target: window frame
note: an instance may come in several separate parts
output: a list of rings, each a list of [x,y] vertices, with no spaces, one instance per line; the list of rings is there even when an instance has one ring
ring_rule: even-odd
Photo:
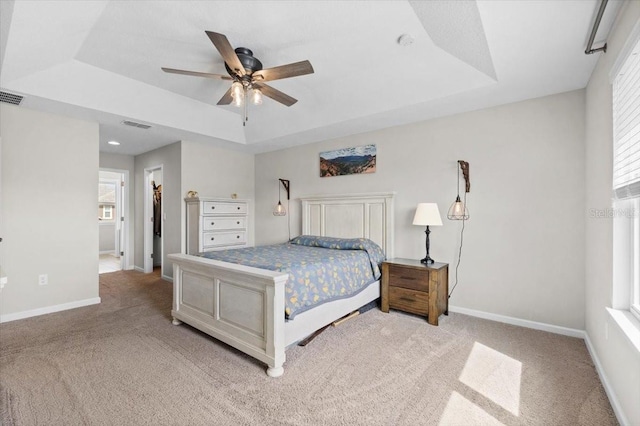
[[[631,256],[630,263],[630,295],[629,308],[631,313],[640,321],[640,197],[636,197],[634,200],[634,204],[632,212],[633,216],[631,220],[632,236],[632,244],[630,256]]]
[[[113,221],[113,206],[109,205],[103,205],[102,208],[103,212],[102,215],[102,219],[108,221]]]
[[[629,312],[633,316],[640,322],[640,194],[638,194],[638,183],[632,183],[616,188],[615,171],[612,175],[612,205],[614,234],[613,243],[613,254],[614,258],[612,308]],[[632,61],[637,61],[639,52],[637,49],[640,42],[640,21],[634,27],[610,70],[609,76],[612,92],[612,111],[613,127],[612,132],[613,168],[614,172],[617,166],[616,159],[616,150],[619,143],[616,132],[616,123],[625,115],[617,116],[616,105],[618,93],[616,86],[623,70],[631,66]],[[629,95],[633,98],[638,87],[632,86],[632,90],[619,94],[623,97]]]

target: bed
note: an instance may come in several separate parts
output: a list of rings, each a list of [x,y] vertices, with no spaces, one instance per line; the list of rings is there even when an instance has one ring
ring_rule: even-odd
[[[286,348],[345,315],[380,297],[380,281],[374,281],[351,296],[328,302],[312,308],[303,310],[290,319],[285,318],[286,301],[285,290],[290,274],[187,254],[172,254],[168,257],[173,263],[174,273],[173,324],[178,325],[184,322],[237,349],[267,364],[267,374],[273,378],[283,375]],[[381,247],[387,258],[393,257],[393,193],[363,194],[301,197],[302,213],[302,234],[326,237],[350,238],[367,238]]]

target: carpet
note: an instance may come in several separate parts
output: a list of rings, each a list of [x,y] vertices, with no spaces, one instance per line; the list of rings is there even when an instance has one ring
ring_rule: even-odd
[[[101,304],[8,323],[0,324],[0,414],[1,425],[489,425],[617,425],[616,419],[583,341],[579,339],[488,321],[453,313],[440,319],[440,327],[429,326],[423,318],[394,311],[386,314],[374,308],[336,327],[330,327],[306,346],[288,349],[284,375],[276,380],[265,375],[265,365],[186,325],[171,325],[172,285],[153,274],[124,271],[100,275]]]

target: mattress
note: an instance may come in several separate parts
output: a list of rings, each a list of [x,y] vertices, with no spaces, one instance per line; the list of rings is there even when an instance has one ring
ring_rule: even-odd
[[[299,236],[287,243],[273,245],[215,251],[200,253],[202,257],[264,269],[288,273],[289,277],[285,289],[285,317],[291,321],[298,314],[321,304],[342,298],[353,296],[381,277],[380,265],[385,258],[382,249],[370,240],[362,238],[348,239],[308,236]]]

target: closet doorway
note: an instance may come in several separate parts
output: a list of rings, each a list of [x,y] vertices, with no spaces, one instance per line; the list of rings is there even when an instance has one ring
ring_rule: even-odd
[[[128,171],[111,169],[99,169],[98,198],[99,256],[99,274],[128,269],[126,257],[128,219],[126,205],[126,198],[128,178]]]
[[[145,220],[144,231],[144,272],[147,273],[153,272],[154,268],[158,267],[162,268],[163,252],[163,240],[164,212],[162,200],[163,165],[159,165],[154,167],[145,168],[145,187],[144,216]]]

